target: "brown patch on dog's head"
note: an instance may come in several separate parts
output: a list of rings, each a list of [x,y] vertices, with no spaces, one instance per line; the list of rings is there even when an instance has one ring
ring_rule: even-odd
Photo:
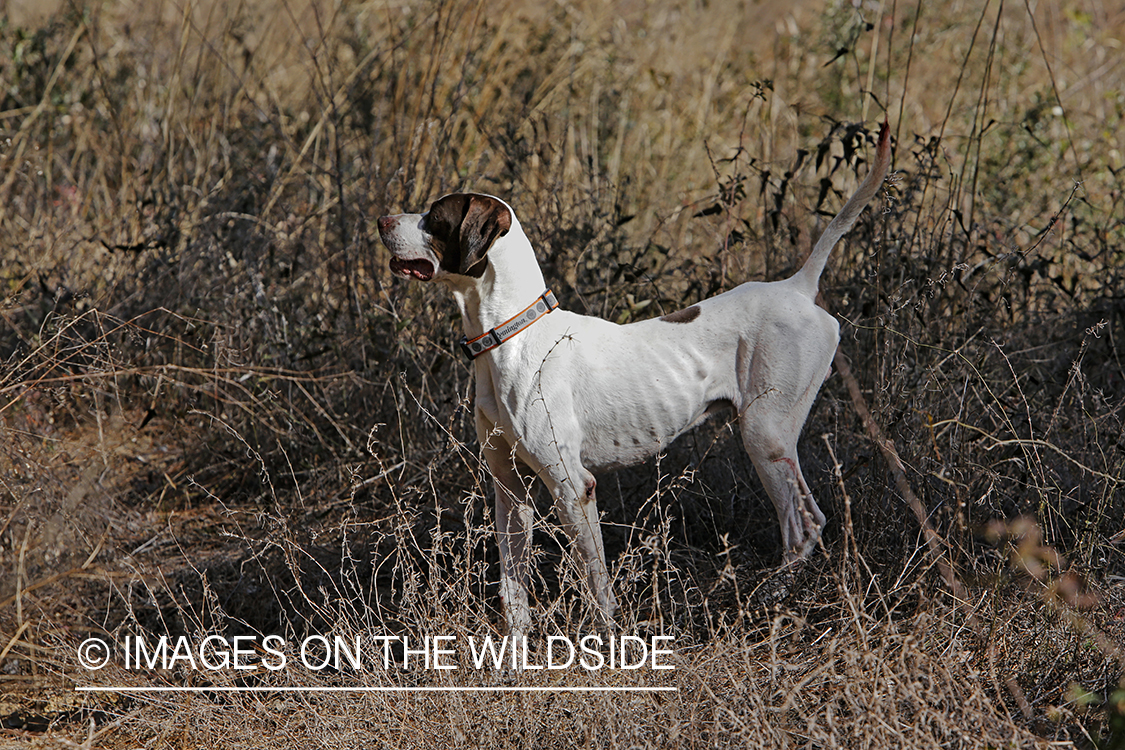
[[[672,323],[690,323],[698,317],[701,311],[697,304],[690,307],[662,316],[660,320]]]
[[[425,219],[424,228],[431,237],[431,248],[440,261],[440,267],[447,272],[477,278],[482,276],[487,265],[487,252],[496,239],[505,235],[511,227],[512,219],[510,210],[498,199],[485,195],[457,193],[445,196],[432,205]]]

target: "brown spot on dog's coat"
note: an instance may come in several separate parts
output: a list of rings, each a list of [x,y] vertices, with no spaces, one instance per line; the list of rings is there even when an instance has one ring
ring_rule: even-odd
[[[689,307],[663,316],[662,315],[661,320],[672,323],[690,323],[698,317],[701,311],[697,305],[693,305]]]

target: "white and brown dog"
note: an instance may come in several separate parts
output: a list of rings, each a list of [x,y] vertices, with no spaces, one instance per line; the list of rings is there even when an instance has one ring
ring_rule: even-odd
[[[800,468],[796,442],[820,386],[827,375],[839,340],[839,323],[815,303],[820,277],[832,247],[850,228],[880,186],[890,162],[889,130],[884,122],[869,175],[824,232],[801,269],[786,281],[748,283],[664,317],[623,325],[555,308],[531,245],[510,207],[496,197],[458,193],[438,199],[426,213],[386,216],[377,220],[381,239],[392,255],[390,269],[398,275],[442,283],[452,291],[463,318],[465,352],[474,360],[476,379],[475,421],[478,438],[494,481],[497,531],[501,563],[500,593],[511,633],[525,636],[532,626],[527,587],[534,511],[521,476],[521,464],[547,485],[600,611],[609,621],[616,607],[606,562],[595,497],[595,473],[645,460],[717,410],[733,409],[738,418],[745,448],[777,512],[787,562],[806,556],[818,540],[825,518],[813,498]]]

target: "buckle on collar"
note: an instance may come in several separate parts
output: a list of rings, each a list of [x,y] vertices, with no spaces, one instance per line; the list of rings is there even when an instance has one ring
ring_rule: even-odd
[[[470,361],[487,351],[496,348],[559,306],[556,297],[549,288],[530,305],[522,311],[505,322],[471,340],[462,335],[459,344],[463,353]]]
[[[462,353],[471,361],[477,356],[493,348],[498,347],[501,342],[494,328],[480,337],[474,338],[471,343],[466,336],[462,336],[459,342]]]

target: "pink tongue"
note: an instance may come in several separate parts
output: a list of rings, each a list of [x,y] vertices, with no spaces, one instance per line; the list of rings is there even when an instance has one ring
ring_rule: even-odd
[[[389,265],[392,272],[412,276],[420,280],[427,281],[431,279],[434,274],[434,270],[432,266],[428,261],[421,259],[405,260],[397,258],[392,258]]]

